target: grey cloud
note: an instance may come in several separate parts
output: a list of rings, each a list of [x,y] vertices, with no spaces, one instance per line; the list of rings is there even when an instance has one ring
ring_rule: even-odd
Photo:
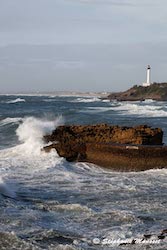
[[[145,66],[150,63],[153,69],[152,73],[154,81],[162,81],[166,80],[166,68],[167,62],[164,51],[167,50],[166,42],[167,38],[166,31],[166,10],[167,4],[166,0],[153,1],[149,0],[86,0],[13,0],[0,0],[0,74],[1,78],[0,89],[5,91],[12,89],[16,91],[29,89],[30,90],[61,90],[65,89],[74,90],[112,90],[125,89],[133,84],[142,82],[145,78]],[[11,46],[2,46],[7,44]]]
[[[11,46],[0,48],[0,70],[1,80],[0,87],[1,91],[15,90],[16,91],[32,91],[41,90],[39,91],[60,90],[101,91],[105,90],[109,91],[125,89],[135,84],[139,84],[145,80],[145,68],[148,63],[150,63],[152,67],[152,81],[166,81],[166,69],[167,61],[164,53],[167,49],[166,43],[153,43],[155,44],[146,43],[142,44],[134,44],[120,45],[116,44],[110,45],[59,45],[31,46],[25,45],[19,46]]]
[[[118,43],[147,40],[161,39],[161,35],[164,37],[163,31],[166,26],[166,13],[163,13],[163,5],[158,11],[159,15],[156,8],[150,10],[149,15],[145,7],[146,5],[153,6],[155,5],[149,0],[116,0],[34,0],[17,0],[13,1],[9,0],[0,0],[1,7],[0,10],[0,44],[25,43],[37,44],[60,43],[111,43],[118,42]],[[155,28],[162,33],[157,37],[156,32],[151,32]],[[159,0],[157,4],[158,6],[163,0]],[[90,2],[93,6],[88,6]]]
[[[133,5],[133,3],[129,1],[119,0],[115,1],[111,0],[77,0],[79,1],[75,0],[71,0],[69,1],[74,1],[87,4],[98,4],[107,5],[105,4],[109,5],[113,5],[117,6],[121,5],[122,6],[126,5],[131,6]]]
[[[85,4],[89,4],[104,5],[121,6],[151,6],[158,5],[158,3],[156,3],[151,0],[139,0],[141,1],[135,0],[65,0],[65,1]],[[159,3],[162,1],[163,1],[165,0],[160,0]]]
[[[68,70],[75,69],[80,69],[84,68],[85,64],[84,62],[80,61],[57,61],[59,62],[54,62],[53,64],[53,68],[56,69],[70,69]]]

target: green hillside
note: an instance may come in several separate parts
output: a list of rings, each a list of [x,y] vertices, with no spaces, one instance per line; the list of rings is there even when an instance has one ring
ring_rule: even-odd
[[[167,83],[154,83],[147,87],[139,86],[136,85],[126,91],[122,92],[112,93],[107,97],[111,100],[115,99],[121,101],[133,101],[140,100],[151,99],[159,101],[166,101],[167,99]]]

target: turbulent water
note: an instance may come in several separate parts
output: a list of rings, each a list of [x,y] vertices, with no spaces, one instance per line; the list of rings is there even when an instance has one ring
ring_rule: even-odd
[[[43,135],[49,133],[57,126],[63,124],[87,124],[104,123],[130,126],[144,124],[162,128],[164,132],[164,143],[167,143],[167,102],[156,102],[149,100],[142,102],[113,102],[103,101],[96,97],[58,96],[7,96],[0,96],[0,249],[98,249],[167,249],[166,239],[156,243],[128,245],[119,246],[118,242],[114,244],[113,240],[142,239],[144,234],[152,234],[155,241],[162,230],[167,228],[166,216],[167,212],[167,186],[166,182],[167,170],[151,170],[143,172],[137,172],[123,173],[107,171],[95,165],[84,163],[68,163],[53,151],[48,154],[40,151],[44,144],[42,139]],[[111,241],[104,245],[106,239]]]

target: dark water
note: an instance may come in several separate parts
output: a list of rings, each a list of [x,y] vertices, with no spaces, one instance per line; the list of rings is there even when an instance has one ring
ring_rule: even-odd
[[[54,151],[48,154],[40,151],[43,145],[42,136],[50,132],[57,126],[61,124],[87,124],[104,123],[131,126],[141,124],[145,124],[155,127],[161,127],[164,131],[164,143],[167,143],[167,103],[150,101],[129,103],[109,102],[104,102],[96,97],[48,96],[0,96],[0,200],[0,249],[110,249],[167,249],[166,238],[159,243],[140,244],[119,246],[114,243],[104,245],[104,239],[113,240],[142,239],[144,234],[152,234],[151,239],[157,240],[157,236],[162,230],[167,228],[166,216],[167,212],[167,186],[166,182],[167,170],[153,170],[137,173],[133,172],[129,173],[110,172],[96,166],[84,163],[68,163],[57,155]]]

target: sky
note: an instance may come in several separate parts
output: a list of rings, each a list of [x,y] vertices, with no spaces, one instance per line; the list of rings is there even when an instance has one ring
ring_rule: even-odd
[[[149,63],[151,66],[151,80],[154,82],[162,82],[167,81],[167,61],[166,57],[167,45],[167,0],[27,0],[0,0],[0,93],[24,92],[65,91],[80,91],[84,92],[89,91],[97,92],[106,91],[111,92],[124,90],[136,84],[141,84],[146,81],[146,68]]]

